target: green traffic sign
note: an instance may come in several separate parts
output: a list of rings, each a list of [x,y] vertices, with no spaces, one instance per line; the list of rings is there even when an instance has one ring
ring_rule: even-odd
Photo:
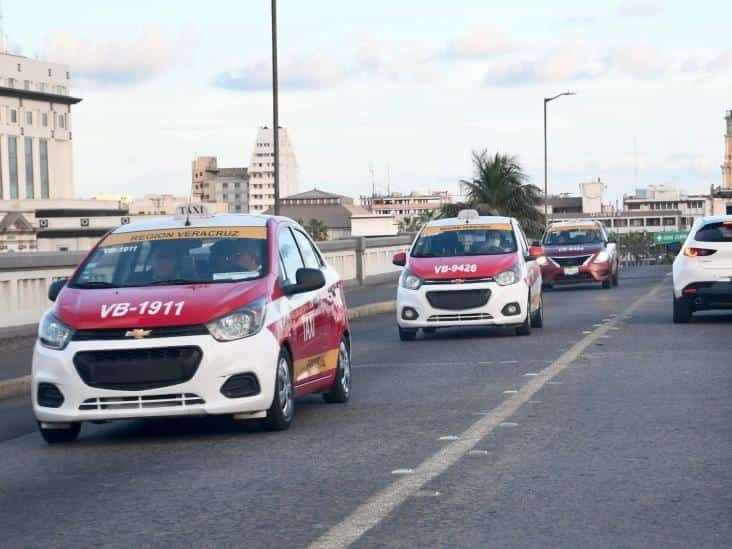
[[[667,232],[659,232],[654,234],[654,239],[657,244],[666,244],[678,242],[680,243],[684,241],[688,235],[688,231],[669,231]]]

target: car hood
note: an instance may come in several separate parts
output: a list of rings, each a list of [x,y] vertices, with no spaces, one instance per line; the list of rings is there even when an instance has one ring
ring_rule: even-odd
[[[498,255],[462,256],[437,258],[433,257],[425,258],[409,257],[407,267],[412,273],[424,279],[431,280],[442,280],[465,279],[492,277],[514,265],[518,260],[518,252]]]
[[[594,244],[575,245],[543,246],[544,254],[553,257],[562,257],[584,255],[589,255],[597,253],[605,249],[603,244],[592,243]]]
[[[113,329],[143,327],[176,326],[201,324],[224,315],[266,294],[269,282],[265,279],[243,282],[101,289],[80,289],[65,287],[58,297],[55,306],[55,314],[66,324],[76,329]],[[152,304],[159,302],[159,306]]]

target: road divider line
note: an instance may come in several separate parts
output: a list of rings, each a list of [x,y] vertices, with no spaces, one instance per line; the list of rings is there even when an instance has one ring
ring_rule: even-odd
[[[485,415],[476,420],[461,434],[459,439],[449,444],[418,465],[409,475],[393,482],[369,498],[341,521],[326,532],[311,544],[310,548],[341,548],[350,546],[389,515],[393,510],[466,455],[489,434],[502,424],[506,424],[511,417],[540,390],[568,367],[589,347],[594,343],[613,326],[621,321],[621,318],[616,318],[599,327],[569,348],[557,359],[531,379],[518,393],[508,398]],[[643,304],[654,297],[667,281],[664,280],[634,302],[625,310],[623,316],[630,315]]]
[[[353,307],[349,307],[348,312],[348,319],[353,320],[365,317],[394,312],[396,309],[396,300],[390,300],[388,301],[379,302]]]

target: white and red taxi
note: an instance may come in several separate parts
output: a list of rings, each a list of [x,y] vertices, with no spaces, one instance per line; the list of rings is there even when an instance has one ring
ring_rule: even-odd
[[[106,235],[87,256],[70,279],[52,284],[48,296],[54,303],[41,320],[32,364],[32,401],[41,434],[49,442],[72,441],[78,436],[81,422],[130,418],[203,414],[231,414],[237,419],[263,418],[271,429],[286,429],[292,422],[296,396],[321,392],[327,402],[346,402],[351,392],[350,339],[342,283],[336,271],[328,265],[305,231],[296,223],[284,217],[233,214],[193,217],[189,216],[127,224]]]
[[[529,252],[529,245],[519,224],[514,218],[479,216],[475,210],[462,210],[456,218],[441,219],[427,223],[418,234],[409,252],[396,254],[393,259],[395,265],[405,266],[399,281],[396,314],[400,340],[414,340],[419,329],[431,334],[438,328],[460,326],[489,325],[514,327],[517,335],[528,335],[533,327],[541,327],[543,323],[542,281],[540,268]]]

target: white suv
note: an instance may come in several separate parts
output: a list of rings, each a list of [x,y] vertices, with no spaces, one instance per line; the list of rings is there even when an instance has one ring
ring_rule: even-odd
[[[682,248],[673,265],[673,285],[674,289],[673,318],[676,323],[687,323],[695,311],[725,309],[732,309],[732,215],[701,218],[693,226]]]

